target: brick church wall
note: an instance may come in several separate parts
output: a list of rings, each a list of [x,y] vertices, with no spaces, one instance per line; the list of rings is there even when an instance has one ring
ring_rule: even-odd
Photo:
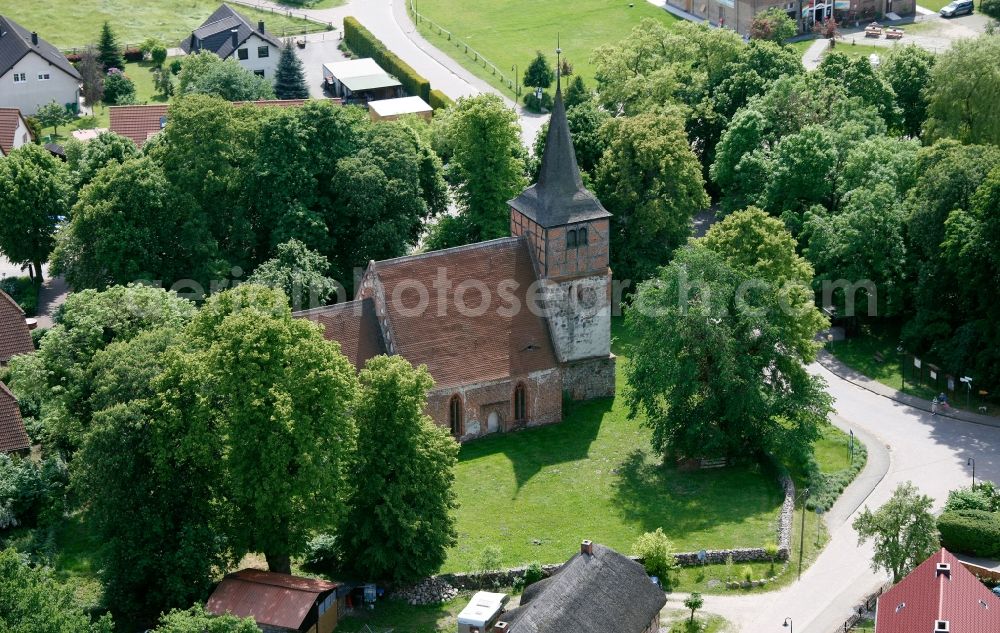
[[[506,432],[519,426],[513,419],[513,403],[515,386],[520,382],[526,386],[528,427],[560,422],[562,418],[562,376],[558,369],[553,368],[514,378],[484,383],[474,383],[450,389],[433,390],[428,396],[428,402],[425,412],[440,426],[450,429],[450,414],[449,405],[452,397],[457,394],[462,398],[463,422],[464,432],[458,439],[463,442],[495,432]],[[491,432],[489,426],[490,413],[496,413],[497,428]]]

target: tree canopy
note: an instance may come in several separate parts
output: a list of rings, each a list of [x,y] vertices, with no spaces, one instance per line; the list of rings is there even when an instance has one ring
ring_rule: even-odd
[[[875,551],[871,564],[873,570],[887,572],[896,584],[918,565],[936,552],[939,546],[939,541],[935,517],[932,512],[933,500],[925,495],[921,495],[914,484],[907,482],[897,486],[890,500],[875,512],[866,507],[853,523],[853,527],[858,534],[858,546],[870,541],[874,544]]]
[[[275,257],[261,264],[247,280],[247,282],[282,290],[290,300],[293,310],[307,309],[325,305],[338,289],[338,285],[336,281],[326,276],[330,268],[329,262],[325,256],[309,249],[301,242],[293,238],[277,247]]]
[[[204,94],[217,96],[230,101],[249,101],[275,98],[275,93],[270,81],[263,77],[256,75],[242,66],[232,57],[224,60],[214,53],[202,50],[185,58],[179,77],[178,92],[182,94]]]
[[[939,56],[930,73],[930,82],[926,89],[928,98],[926,131],[932,139],[945,138],[954,138],[965,143],[976,143],[1000,145],[1000,110],[994,106],[1000,101],[1000,65],[995,60],[1000,59],[1000,36],[986,34],[978,37],[958,40],[950,49]],[[969,68],[976,68],[975,72],[969,72]]]

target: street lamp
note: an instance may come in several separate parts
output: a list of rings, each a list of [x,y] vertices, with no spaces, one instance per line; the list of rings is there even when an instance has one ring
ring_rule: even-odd
[[[512,65],[512,71],[514,74],[515,83],[514,84],[515,97],[515,101],[519,101],[520,89],[520,84],[519,73],[517,64]]]
[[[969,376],[964,376],[960,378],[960,382],[966,384],[967,388],[967,408],[970,408],[971,392],[971,388],[972,378]]]
[[[801,580],[802,565],[804,552],[805,532],[805,518],[806,512],[805,501],[808,497],[810,492],[808,488],[805,488],[799,496],[799,497],[803,498],[801,527],[800,546],[800,552],[798,574],[798,579]]]
[[[967,466],[971,465],[972,469],[972,487],[974,491],[975,485],[975,459],[970,457],[967,461]]]
[[[788,628],[790,629],[789,633],[793,633],[794,632],[793,625],[793,621],[791,617],[786,617],[783,624],[783,627]]]
[[[900,357],[901,385],[901,392],[905,393],[905,355],[903,345],[899,344],[896,349],[897,353]]]

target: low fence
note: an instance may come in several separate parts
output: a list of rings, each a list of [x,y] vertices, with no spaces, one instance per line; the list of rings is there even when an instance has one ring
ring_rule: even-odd
[[[865,615],[874,611],[879,597],[894,585],[892,582],[887,582],[880,587],[877,591],[869,595],[861,604],[856,607],[855,611],[844,623],[842,627],[838,627],[829,633],[847,633],[852,630]]]
[[[444,38],[476,63],[492,74],[501,84],[506,86],[516,96],[522,93],[517,85],[518,78],[505,74],[503,70],[471,46],[440,25],[418,12],[415,0],[409,0],[407,7],[418,29],[423,23],[434,33]]]

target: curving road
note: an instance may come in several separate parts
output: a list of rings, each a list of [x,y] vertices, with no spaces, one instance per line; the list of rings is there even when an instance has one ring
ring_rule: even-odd
[[[969,457],[976,458],[977,478],[1000,480],[1000,427],[973,423],[940,417],[871,392],[837,376],[818,363],[809,369],[827,381],[829,393],[835,398],[835,423],[843,429],[853,429],[869,447],[869,461],[865,469],[826,516],[831,538],[829,544],[799,581],[777,592],[747,596],[706,596],[706,610],[727,617],[739,631],[750,633],[780,632],[785,617],[792,617],[797,631],[831,633],[838,628],[862,599],[888,579],[870,569],[871,548],[859,546],[851,523],[861,506],[878,507],[886,501],[900,482],[911,481],[936,501],[935,510],[941,508],[950,490],[971,483],[971,470],[966,464]],[[682,601],[684,596],[671,596],[672,600]]]

